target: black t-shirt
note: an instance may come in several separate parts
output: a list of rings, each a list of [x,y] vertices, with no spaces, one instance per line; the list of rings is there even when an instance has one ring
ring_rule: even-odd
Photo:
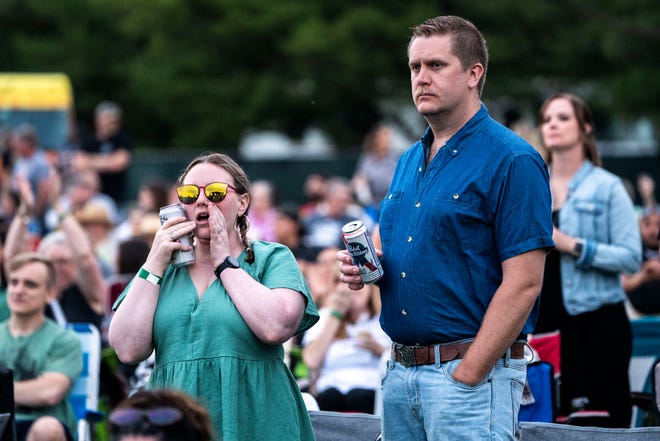
[[[91,139],[82,145],[82,151],[94,154],[108,154],[116,151],[120,149],[127,149],[130,153],[133,149],[133,141],[131,136],[125,132],[122,131],[104,141],[100,141],[95,138]],[[125,194],[127,177],[127,169],[119,172],[106,172],[100,173],[101,187],[101,192],[110,196],[119,204],[125,202],[126,198]]]
[[[101,331],[104,318],[103,314],[98,314],[90,307],[80,289],[77,285],[72,285],[64,291],[58,300],[67,322],[76,323],[91,323],[95,325],[99,331]],[[46,316],[54,320],[56,320],[50,306],[46,310]]]
[[[563,320],[567,313],[563,304],[563,299],[561,282],[560,261],[560,252],[555,249],[551,249],[548,253],[546,257],[543,283],[540,295],[540,303],[538,316],[534,333],[543,333],[556,331],[562,326]],[[553,212],[553,223],[556,227],[558,223],[558,211]]]

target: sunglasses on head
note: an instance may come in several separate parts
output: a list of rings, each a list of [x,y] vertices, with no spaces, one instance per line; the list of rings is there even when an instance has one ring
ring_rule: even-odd
[[[214,203],[222,202],[226,196],[228,189],[238,192],[236,188],[226,183],[219,182],[208,183],[206,186],[199,186],[192,184],[181,185],[175,189],[180,202],[187,205],[195,202],[198,198],[202,189],[205,195],[208,200]]]
[[[109,416],[108,421],[113,425],[120,428],[134,426],[140,423],[146,423],[152,426],[162,427],[171,425],[180,421],[183,419],[183,413],[178,409],[171,407],[159,407],[148,409],[124,408],[113,411]]]

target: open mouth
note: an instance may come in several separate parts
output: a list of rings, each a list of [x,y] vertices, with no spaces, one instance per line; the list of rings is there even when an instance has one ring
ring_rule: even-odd
[[[209,217],[209,214],[207,213],[200,213],[199,215],[198,213],[196,220],[199,222],[204,222],[208,221]]]

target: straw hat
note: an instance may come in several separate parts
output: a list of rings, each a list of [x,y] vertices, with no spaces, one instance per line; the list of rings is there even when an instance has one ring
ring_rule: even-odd
[[[147,239],[147,240],[151,241],[156,233],[159,229],[161,225],[159,215],[155,213],[147,213],[141,217],[139,222],[137,225],[135,236]]]
[[[92,204],[88,203],[76,214],[76,218],[81,225],[95,224],[99,225],[104,225],[108,227],[112,227],[112,223],[108,211],[104,206],[97,204]]]

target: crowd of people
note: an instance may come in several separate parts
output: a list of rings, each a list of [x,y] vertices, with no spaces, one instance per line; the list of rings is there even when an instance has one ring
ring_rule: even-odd
[[[525,381],[525,343],[529,335],[559,331],[562,378],[559,409],[565,415],[580,407],[608,412],[607,426],[625,427],[631,422],[628,370],[632,347],[630,318],[660,313],[658,234],[660,222],[653,177],[641,174],[637,184],[644,206],[637,211],[622,180],[602,168],[594,137],[595,127],[588,105],[576,95],[561,93],[549,97],[539,111],[539,132],[545,155],[491,117],[481,100],[488,64],[486,42],[474,24],[455,16],[432,18],[414,28],[407,50],[414,104],[429,126],[418,141],[399,157],[389,125],[379,124],[367,134],[353,177],[329,176],[311,169],[304,187],[305,200],[295,204],[280,201],[273,182],[250,179],[236,161],[223,153],[200,154],[179,175],[144,179],[134,200],[125,198],[126,178],[134,142],[121,126],[122,109],[113,102],[101,102],[95,112],[95,133],[66,164],[55,162],[40,149],[37,131],[27,124],[15,129],[2,163],[2,295],[0,299],[0,366],[15,370],[16,414],[22,439],[31,431],[45,439],[71,439],[75,430],[65,396],[80,372],[80,349],[64,325],[73,322],[93,323],[120,367],[106,370],[100,385],[112,410],[107,420],[114,439],[158,435],[158,439],[277,439],[315,439],[302,392],[309,393],[321,410],[373,413],[382,406],[384,439],[440,439],[453,436],[511,439]],[[382,280],[364,285],[342,241],[341,226],[359,218],[372,234],[385,271]],[[193,237],[195,261],[186,267],[172,264],[172,253],[193,250],[179,239]],[[160,222],[159,207],[179,202],[187,215]]]

